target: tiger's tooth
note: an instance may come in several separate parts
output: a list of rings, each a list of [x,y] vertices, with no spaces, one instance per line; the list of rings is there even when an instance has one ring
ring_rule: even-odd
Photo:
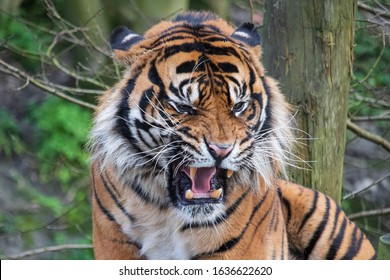
[[[188,189],[185,194],[185,196],[187,200],[191,200],[194,196],[194,195],[191,189]]]
[[[197,168],[193,167],[189,167],[190,171],[190,177],[193,182],[197,171]]]
[[[230,178],[233,174],[233,170],[227,169],[227,178]]]
[[[221,196],[222,192],[222,188],[218,188],[220,189],[217,189],[209,193],[209,197],[215,199],[217,199]]]

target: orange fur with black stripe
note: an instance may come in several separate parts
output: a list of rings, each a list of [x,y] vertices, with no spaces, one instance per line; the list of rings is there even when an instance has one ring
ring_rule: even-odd
[[[214,15],[207,13],[185,13],[170,21],[161,22],[141,36],[124,27],[113,30],[110,42],[115,58],[127,67],[123,79],[103,96],[96,114],[91,137],[91,181],[93,216],[93,238],[95,257],[99,259],[320,259],[368,259],[376,257],[373,248],[362,232],[345,215],[331,199],[322,194],[281,180],[287,165],[293,165],[296,159],[291,150],[294,141],[293,122],[289,107],[274,80],[266,76],[261,62],[260,38],[252,24],[244,24],[236,29]]]

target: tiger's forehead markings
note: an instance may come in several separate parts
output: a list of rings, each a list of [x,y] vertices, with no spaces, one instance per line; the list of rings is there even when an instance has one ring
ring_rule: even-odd
[[[240,78],[240,71],[236,65],[230,62],[233,61],[225,58],[218,58],[216,61],[213,57],[205,55],[200,55],[196,58],[183,62],[176,67],[176,74],[180,75],[184,75],[179,85],[177,90],[173,90],[173,85],[170,86],[172,92],[178,97],[188,101],[193,105],[197,99],[198,100],[197,105],[201,106],[204,104],[203,99],[207,99],[210,94],[221,94],[226,96],[227,104],[234,104],[243,98],[246,92],[246,88],[239,82]],[[195,84],[190,86],[191,83]]]
[[[154,44],[157,44],[162,41],[169,39],[171,41],[179,38],[178,36],[186,37],[190,38],[195,36],[195,37],[199,38],[212,35],[212,36],[217,37],[217,36],[226,41],[231,39],[225,37],[221,35],[221,30],[217,27],[213,25],[208,25],[202,24],[195,27],[187,24],[189,23],[185,23],[183,24],[178,24],[160,31],[160,35],[157,39]]]

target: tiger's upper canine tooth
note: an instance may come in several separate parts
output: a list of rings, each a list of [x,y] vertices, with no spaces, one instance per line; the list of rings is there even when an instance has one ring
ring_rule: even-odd
[[[185,196],[187,200],[191,200],[194,196],[194,195],[191,189],[188,189],[185,194]]]
[[[193,182],[197,171],[197,168],[193,167],[189,167],[190,173],[190,177]]]
[[[229,169],[227,169],[227,178],[229,178],[233,175],[233,171]]]
[[[209,197],[215,199],[221,198],[220,197],[222,193],[222,188],[218,188],[220,189],[217,189],[209,193]]]

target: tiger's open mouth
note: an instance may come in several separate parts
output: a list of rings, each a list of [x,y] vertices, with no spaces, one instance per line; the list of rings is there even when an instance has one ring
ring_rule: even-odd
[[[234,171],[213,167],[202,167],[198,168],[187,166],[182,166],[172,178],[172,185],[174,189],[176,197],[182,205],[202,204],[213,203],[221,203],[226,191],[226,182],[232,175]]]

